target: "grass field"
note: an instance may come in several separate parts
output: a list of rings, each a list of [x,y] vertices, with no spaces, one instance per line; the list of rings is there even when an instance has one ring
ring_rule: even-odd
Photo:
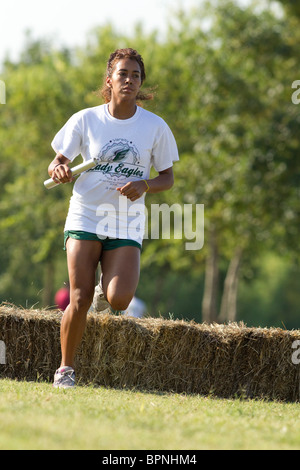
[[[0,381],[0,450],[125,450],[250,450],[254,449],[269,450],[300,450],[300,405],[296,403],[290,404],[274,402],[243,400],[223,400],[210,397],[169,394],[87,387],[78,387],[73,390],[57,390],[47,383],[20,382],[4,379]]]

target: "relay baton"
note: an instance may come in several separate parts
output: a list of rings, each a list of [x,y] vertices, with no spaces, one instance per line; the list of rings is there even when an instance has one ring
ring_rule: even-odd
[[[98,164],[98,158],[95,157],[76,166],[72,168],[71,167],[71,171],[73,176],[77,176],[87,170],[94,167]],[[62,183],[55,181],[51,178],[45,181],[44,182],[44,186],[48,189],[50,189]]]

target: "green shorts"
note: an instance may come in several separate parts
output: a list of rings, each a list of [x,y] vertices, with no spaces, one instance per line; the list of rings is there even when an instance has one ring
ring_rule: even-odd
[[[107,237],[103,239],[98,237],[97,234],[92,233],[84,231],[64,231],[64,250],[66,250],[66,242],[69,237],[74,239],[81,240],[88,240],[97,241],[101,242],[103,246],[103,250],[112,250],[120,247],[127,246],[137,246],[141,251],[142,245],[137,242],[133,240],[129,239],[125,239],[111,238]]]

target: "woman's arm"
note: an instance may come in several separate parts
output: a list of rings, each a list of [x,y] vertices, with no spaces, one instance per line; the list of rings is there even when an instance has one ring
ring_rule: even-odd
[[[62,155],[63,154],[58,153],[50,164],[48,168],[48,173],[51,178],[55,181],[60,181],[58,182],[64,183],[71,182],[73,179],[72,173],[68,165],[70,161],[69,159]]]
[[[169,168],[159,172],[158,176],[152,179],[138,181],[128,182],[122,187],[116,188],[121,192],[119,193],[129,198],[132,202],[138,199],[146,192],[153,193],[157,193],[166,190],[170,189],[174,184],[174,180],[173,167]]]
[[[147,192],[151,193],[155,193],[170,189],[173,185],[174,184],[174,180],[173,167],[171,167],[167,169],[160,172],[158,176],[152,179],[146,180],[147,185],[148,183],[149,189]]]

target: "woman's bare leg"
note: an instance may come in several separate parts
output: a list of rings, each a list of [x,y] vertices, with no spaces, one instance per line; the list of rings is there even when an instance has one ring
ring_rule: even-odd
[[[74,368],[74,360],[77,348],[82,338],[85,329],[87,313],[92,301],[95,287],[95,275],[102,249],[102,245],[99,241],[79,240],[69,238],[66,245],[70,288],[70,303],[63,315],[61,326],[61,347],[62,355],[61,366],[69,366]]]
[[[101,259],[102,279],[102,286],[104,294],[109,303],[114,310],[125,310],[128,306],[134,295],[139,282],[140,266],[140,249],[133,246],[124,246],[111,250],[103,250]]]

